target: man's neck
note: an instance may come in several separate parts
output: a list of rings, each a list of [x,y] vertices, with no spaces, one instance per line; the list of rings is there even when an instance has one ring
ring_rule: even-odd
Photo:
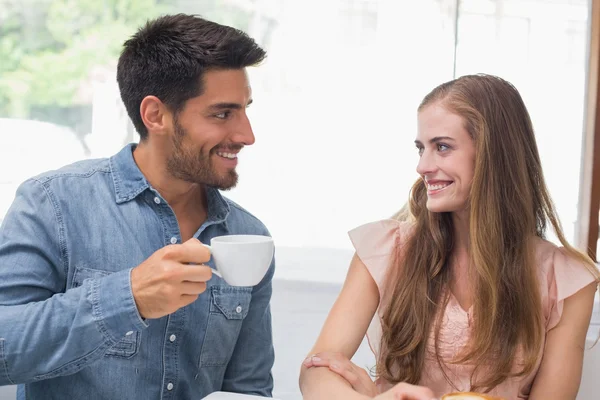
[[[163,153],[157,150],[145,143],[140,143],[133,152],[134,159],[139,169],[153,188],[157,190],[160,194],[174,210],[177,215],[187,215],[193,213],[198,213],[200,204],[203,213],[206,214],[207,210],[207,201],[205,189],[202,185],[188,182],[176,178],[169,174],[166,167],[167,161],[167,156]]]

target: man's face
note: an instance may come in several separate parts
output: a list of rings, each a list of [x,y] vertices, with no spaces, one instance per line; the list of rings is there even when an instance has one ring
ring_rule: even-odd
[[[204,92],[199,96],[188,100],[183,109],[173,118],[172,147],[167,162],[168,172],[174,177],[185,181],[209,186],[224,190],[233,188],[237,183],[238,175],[235,169],[238,162],[237,155],[244,146],[253,144],[255,140],[251,126],[246,113],[246,109],[252,101],[251,90],[245,68],[237,70],[214,70],[204,73],[203,80]]]

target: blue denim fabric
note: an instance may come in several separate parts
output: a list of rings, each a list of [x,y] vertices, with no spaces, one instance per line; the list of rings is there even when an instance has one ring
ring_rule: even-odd
[[[166,317],[143,321],[138,312],[131,292],[130,271],[164,245],[181,242],[177,220],[170,206],[146,180],[131,155],[135,145],[129,145],[110,159],[87,160],[39,176],[22,183],[0,229],[0,385],[19,384],[17,399],[140,399],[199,399],[216,390],[271,396],[273,384],[271,371],[274,360],[270,306],[274,260],[266,277],[256,287],[231,287],[216,275],[208,282],[207,289],[195,302]],[[256,218],[214,189],[208,189],[208,218],[194,236],[208,244],[212,237],[230,234],[269,234],[264,225]]]

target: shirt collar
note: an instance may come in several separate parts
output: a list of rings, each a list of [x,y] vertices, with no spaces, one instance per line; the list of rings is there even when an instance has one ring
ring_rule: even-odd
[[[148,182],[138,167],[133,157],[133,151],[136,147],[136,144],[129,144],[120,151],[109,159],[114,185],[116,202],[120,204],[131,200],[150,187]]]
[[[135,161],[133,155],[133,151],[137,145],[132,143],[127,145],[120,151],[109,159],[115,191],[115,197],[117,204],[128,202],[135,198],[147,189],[151,189],[150,185],[140,170]],[[220,193],[218,189],[211,187],[206,187],[207,201],[208,206],[207,213],[207,220],[213,222],[221,222],[225,221],[230,211],[230,207],[227,201]]]

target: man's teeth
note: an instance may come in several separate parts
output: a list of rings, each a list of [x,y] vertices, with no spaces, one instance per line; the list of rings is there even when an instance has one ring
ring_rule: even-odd
[[[450,185],[452,183],[450,182],[451,183],[437,184],[433,184],[435,185],[430,184],[428,185],[428,189],[431,190],[439,190],[444,188]]]
[[[236,154],[230,153],[225,153],[217,152],[217,156],[218,155],[225,158],[231,159],[235,159],[237,157]]]

